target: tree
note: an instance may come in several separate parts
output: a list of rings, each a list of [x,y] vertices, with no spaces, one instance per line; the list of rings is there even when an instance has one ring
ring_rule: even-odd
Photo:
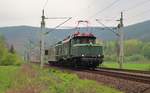
[[[125,43],[125,47],[124,48],[125,52],[125,56],[131,56],[135,54],[141,54],[142,51],[141,50],[143,45],[142,41],[140,41],[135,39],[131,39],[133,40],[126,40]]]
[[[15,52],[14,46],[12,44],[9,50],[10,53],[14,54]]]
[[[15,53],[14,52],[14,48],[12,45],[10,50],[7,48],[3,37],[0,36],[0,65],[6,65],[4,66],[9,65],[20,65],[22,61],[21,57],[20,57]],[[11,53],[10,51],[11,49]]]
[[[143,49],[142,50],[143,54],[146,58],[150,59],[150,43],[145,43]]]

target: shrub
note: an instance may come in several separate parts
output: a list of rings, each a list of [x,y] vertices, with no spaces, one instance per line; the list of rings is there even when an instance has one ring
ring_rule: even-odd
[[[7,53],[6,55],[1,58],[0,65],[6,66],[11,65],[21,65],[22,61],[20,57],[16,54]]]
[[[134,61],[132,62],[138,61],[145,60],[144,56],[139,54],[134,54],[136,55],[129,56],[124,59],[128,62],[129,61]]]
[[[114,55],[105,55],[104,60],[105,61],[116,61],[117,59],[118,58]]]
[[[20,65],[22,61],[21,57],[19,57],[16,53],[12,52],[14,53],[9,52],[8,48],[6,48],[6,43],[5,45],[4,39],[1,38],[1,35],[0,38],[0,65],[6,66],[11,65]]]
[[[150,59],[150,43],[146,43],[143,48],[142,51],[144,55],[147,59]]]

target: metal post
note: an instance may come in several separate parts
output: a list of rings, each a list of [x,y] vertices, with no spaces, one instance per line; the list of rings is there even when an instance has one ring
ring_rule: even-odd
[[[123,12],[121,12],[121,17],[119,21],[120,21],[120,24],[118,25],[119,35],[119,66],[121,70],[123,68],[124,56],[124,39],[123,26]]]
[[[41,35],[40,33],[41,37],[41,42],[40,45],[41,43],[40,56],[41,68],[43,68],[44,62],[44,39],[45,25],[45,19],[44,10],[42,11],[42,15],[41,28]]]
[[[120,24],[118,24],[117,29],[118,36],[117,37],[117,47],[116,45],[117,49],[117,61],[119,65],[120,65],[120,31],[119,30]],[[118,66],[120,67],[122,66]]]
[[[29,46],[28,48],[29,52],[29,56],[28,54],[29,58],[29,62],[31,62],[31,43],[29,39]]]

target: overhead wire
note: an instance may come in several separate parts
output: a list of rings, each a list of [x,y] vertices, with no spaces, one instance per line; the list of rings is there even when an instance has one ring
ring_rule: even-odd
[[[124,12],[127,12],[132,10],[145,4],[148,2],[149,4],[150,0],[144,0],[144,1],[137,3],[133,6],[128,8],[129,9],[125,9]],[[111,7],[119,1],[117,0],[113,2],[108,6],[98,12],[94,15],[91,17],[94,17],[103,12],[107,9]]]
[[[90,19],[96,16],[101,13],[110,8],[114,5],[120,1],[121,0],[116,0],[110,4],[102,9],[102,10],[99,11],[90,17]]]
[[[124,10],[125,13],[128,13],[133,10],[141,6],[142,6],[147,3],[150,3],[150,0],[144,0],[144,1],[136,3],[134,6],[127,8],[129,9]],[[145,11],[144,11],[137,14],[133,13],[135,14],[133,16],[129,16],[125,18],[125,20],[134,19],[144,15],[144,14],[149,13],[150,9]]]
[[[133,16],[131,16],[125,19],[128,19],[126,20],[131,19],[143,16],[144,14],[149,13],[150,13],[149,10],[150,12],[150,9],[147,10],[142,12],[141,12]]]
[[[124,10],[126,12],[128,12],[132,10],[145,4],[150,2],[150,0],[145,0],[141,2],[135,4],[134,6],[130,7],[129,8]]]
[[[118,33],[114,31],[114,29],[107,26],[99,20],[97,18],[96,20],[97,22],[106,28],[110,31],[114,33],[118,36],[119,34]]]
[[[88,4],[87,8],[89,9],[95,2],[95,0],[93,0]]]
[[[43,11],[45,9],[47,5],[49,0],[46,0],[43,6]]]
[[[58,18],[57,16],[57,18],[56,17],[52,18],[45,18],[48,19],[64,19],[69,18],[55,27],[50,31],[48,31],[44,33],[45,35],[49,33],[49,32],[53,32],[54,31],[61,26],[71,19],[72,19],[72,17],[68,18],[69,17],[62,17]],[[46,0],[43,6],[43,10],[42,8],[43,11],[45,9],[47,5],[49,0]],[[55,37],[54,36],[54,38],[55,38]]]
[[[44,34],[47,34],[54,31],[61,26],[73,18],[71,17],[69,18],[63,22],[54,27],[51,31],[48,31]]]
[[[110,8],[120,1],[121,0],[116,0],[114,1],[107,6],[102,9],[90,17],[91,20],[93,17],[97,17],[96,16]],[[119,34],[113,30],[115,29],[113,28],[111,28],[107,26],[99,20],[97,18],[96,21],[110,31],[116,34],[117,35]],[[114,21],[114,20],[113,19],[113,21]]]
[[[150,2],[150,0],[144,0],[144,1],[137,3],[133,6],[128,8],[129,9],[125,9],[124,12],[128,13],[130,11],[134,9],[144,5],[145,4]],[[131,17],[125,18],[127,19],[136,18],[140,16],[138,15],[142,15],[146,13],[149,13],[150,9],[148,10],[147,10],[143,12],[137,14]],[[100,12],[101,14],[101,10],[99,13],[95,14],[95,16],[99,14]],[[112,5],[117,1],[117,0],[113,2]],[[109,7],[108,6],[108,8],[109,8]],[[107,9],[107,8],[106,7],[106,9]],[[105,10],[105,9],[104,8],[104,10]],[[102,10],[102,12],[103,12],[103,11]],[[94,16],[93,15],[93,17],[94,17]],[[103,23],[103,25],[104,25],[104,24]]]
[[[60,31],[56,29],[58,28],[73,18],[71,17],[67,19],[63,22],[56,26],[52,29],[44,33],[46,35],[50,33],[51,32],[56,31]],[[60,40],[62,39],[60,39],[54,35],[53,34],[53,38],[56,38],[53,40],[56,40],[52,42],[55,42]]]

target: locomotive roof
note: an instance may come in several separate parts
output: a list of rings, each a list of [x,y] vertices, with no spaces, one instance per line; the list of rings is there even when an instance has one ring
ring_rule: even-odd
[[[73,37],[90,37],[93,38],[91,37],[96,38],[92,33],[86,32],[85,33],[75,32],[73,35]]]
[[[97,38],[91,33],[87,32],[84,33],[76,32],[71,36],[69,36],[63,40],[63,42],[68,41],[72,38],[81,37],[93,38]]]
[[[86,32],[84,33],[76,32],[71,36],[69,36],[62,41],[58,42],[57,44],[65,43],[70,41],[71,38],[80,38],[84,37],[91,38],[96,38],[92,33]]]

